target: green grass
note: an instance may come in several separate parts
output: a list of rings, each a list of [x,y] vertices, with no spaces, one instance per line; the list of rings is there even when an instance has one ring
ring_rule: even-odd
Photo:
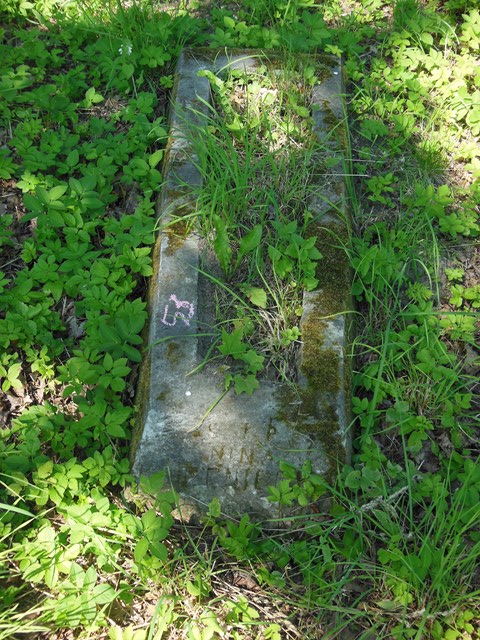
[[[124,3],[3,0],[1,8],[0,163],[0,638],[61,637],[121,640],[334,638],[338,637],[446,640],[477,637],[480,631],[478,409],[478,217],[480,196],[478,55],[480,19],[475,0],[433,2],[365,0],[344,4],[331,0],[321,5],[286,0],[244,1],[225,8],[184,3],[174,7],[146,0]],[[271,490],[272,500],[313,507],[308,517],[292,518],[289,530],[223,517],[215,500],[204,522],[185,526],[172,519],[176,498],[162,475],[146,480],[140,493],[129,473],[128,453],[136,367],[142,356],[142,331],[147,318],[145,299],[156,225],[154,202],[161,185],[161,162],[168,131],[166,114],[174,64],[183,44],[293,52],[324,51],[343,55],[346,78],[350,154],[346,161],[353,234],[348,250],[352,267],[356,316],[353,460],[339,471],[336,486],[328,486],[305,464],[301,471],[282,465],[283,481]],[[245,202],[254,207],[256,225],[263,225],[269,208],[259,204],[255,172],[275,176],[266,193],[284,189],[279,217],[288,225],[305,191],[304,171],[295,172],[291,154],[286,154],[275,173],[271,152],[258,154],[253,142],[262,126],[267,138],[279,121],[265,123],[253,107],[238,134],[244,146],[211,117],[210,154],[201,158],[201,170],[213,169],[200,210],[206,234],[222,234],[222,222],[241,238],[232,247],[231,278],[239,268],[250,272],[256,287],[266,291],[273,309],[288,309],[284,288],[273,294],[275,278],[254,255],[260,245],[236,259],[247,228]],[[253,323],[271,322],[270,310],[249,302]],[[235,219],[219,217],[225,209],[235,210]]]
[[[222,283],[213,275],[207,276],[215,286],[219,327],[219,349],[222,354],[237,356],[237,349],[248,343],[258,355],[254,362],[241,353],[241,372],[235,375],[237,390],[253,391],[253,386],[242,387],[240,376],[249,375],[252,381],[265,369],[278,372],[281,379],[288,380],[295,376],[295,356],[300,336],[299,325],[303,290],[317,287],[316,271],[321,257],[311,230],[314,226],[314,216],[308,211],[308,202],[315,188],[320,189],[311,179],[312,167],[322,167],[322,158],[328,154],[313,137],[310,109],[303,104],[308,97],[299,94],[297,85],[307,67],[312,76],[317,70],[314,65],[294,68],[287,57],[288,80],[285,73],[278,77],[277,66],[266,59],[255,69],[247,72],[227,71],[223,78],[207,71],[214,96],[214,105],[205,105],[206,116],[196,112],[195,124],[183,123],[202,180],[197,195],[196,228],[211,244],[226,282]],[[237,334],[241,341],[228,338]],[[209,270],[208,264],[201,269]]]

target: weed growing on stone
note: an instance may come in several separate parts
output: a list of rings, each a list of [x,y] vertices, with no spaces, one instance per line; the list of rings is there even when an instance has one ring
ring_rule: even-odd
[[[309,83],[303,85],[305,74],[313,83],[316,68],[312,65],[289,70],[289,76],[279,72],[277,62],[263,61],[248,71],[229,70],[217,75],[210,71],[199,72],[209,79],[213,95],[213,104],[208,106],[208,114],[187,133],[203,180],[197,199],[199,228],[213,246],[217,261],[226,279],[227,286],[219,286],[218,278],[210,278],[216,283],[217,307],[223,311],[218,320],[221,328],[219,352],[244,362],[243,370],[226,376],[226,385],[235,380],[235,390],[251,392],[258,386],[256,375],[265,369],[284,380],[293,380],[296,374],[295,352],[300,340],[299,320],[302,312],[302,291],[315,289],[318,284],[316,274],[321,256],[313,230],[314,217],[308,209],[308,201],[317,185],[311,183],[311,172],[324,155],[320,143],[314,136],[311,121],[311,109],[307,107]],[[245,353],[256,353],[255,363],[245,361]]]

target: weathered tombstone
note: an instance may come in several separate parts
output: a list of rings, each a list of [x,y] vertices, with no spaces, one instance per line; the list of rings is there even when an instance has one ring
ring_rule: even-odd
[[[333,159],[328,174],[313,178],[317,184],[307,205],[318,220],[317,235],[323,257],[320,263],[318,290],[304,294],[301,328],[303,344],[298,364],[298,382],[296,386],[264,380],[252,396],[223,393],[225,379],[215,362],[208,363],[197,373],[190,375],[203,360],[201,337],[212,312],[199,273],[200,243],[196,233],[180,233],[178,223],[174,229],[167,225],[171,217],[188,213],[194,206],[192,187],[199,184],[200,177],[184,134],[185,118],[200,119],[210,98],[208,79],[197,75],[201,69],[218,70],[228,65],[240,68],[258,65],[259,56],[244,51],[228,58],[221,54],[215,58],[203,51],[185,52],[178,63],[171,115],[171,134],[164,171],[165,184],[159,204],[161,231],[156,245],[155,272],[151,283],[149,345],[142,367],[137,400],[138,418],[132,451],[133,472],[138,478],[164,470],[186,507],[203,513],[214,496],[220,500],[223,512],[232,515],[246,513],[258,518],[274,518],[280,515],[278,506],[267,499],[269,486],[280,480],[279,462],[283,460],[297,468],[310,459],[313,471],[331,479],[339,464],[350,456],[349,409],[350,365],[348,355],[348,313],[350,306],[350,277],[347,257],[342,247],[348,240],[342,148],[343,118],[341,67],[337,59],[323,59],[324,78],[313,90],[314,118],[317,136],[329,147]]]

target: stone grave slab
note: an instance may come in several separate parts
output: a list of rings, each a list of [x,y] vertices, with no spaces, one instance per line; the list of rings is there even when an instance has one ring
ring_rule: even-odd
[[[228,56],[194,49],[183,53],[178,63],[170,116],[171,131],[164,168],[164,187],[157,205],[160,225],[149,295],[150,317],[148,344],[141,370],[137,400],[137,418],[132,447],[132,466],[135,477],[147,476],[165,469],[186,511],[205,512],[213,498],[219,498],[223,512],[232,516],[248,513],[255,518],[275,519],[286,513],[268,499],[268,487],[280,481],[279,462],[284,461],[298,468],[309,459],[314,472],[332,480],[339,464],[349,459],[351,446],[349,404],[351,371],[349,349],[350,273],[345,249],[349,231],[343,164],[345,136],[342,75],[339,60],[324,56],[314,62],[322,68],[321,81],[313,87],[312,108],[316,134],[329,151],[328,172],[312,176],[313,191],[307,206],[316,215],[318,246],[324,258],[319,262],[318,290],[303,293],[302,342],[298,364],[298,385],[263,380],[251,396],[224,391],[224,377],[219,364],[212,361],[192,375],[203,359],[201,335],[213,320],[209,292],[199,273],[201,242],[195,232],[179,231],[179,224],[167,225],[172,218],[192,211],[196,205],[191,188],[201,183],[193,153],[185,137],[186,117],[200,124],[209,107],[210,91],[208,79],[197,74],[202,69],[249,68],[259,65],[263,55],[245,50]]]

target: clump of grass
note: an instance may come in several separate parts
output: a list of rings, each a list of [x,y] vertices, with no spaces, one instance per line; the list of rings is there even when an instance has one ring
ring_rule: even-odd
[[[202,182],[197,198],[198,225],[202,233],[212,245],[229,287],[216,286],[217,308],[222,310],[217,320],[222,327],[234,331],[242,327],[242,335],[265,360],[265,370],[269,377],[291,380],[296,376],[295,359],[300,337],[299,324],[304,288],[315,288],[316,261],[321,258],[310,231],[313,216],[308,212],[308,202],[313,190],[312,170],[321,160],[323,152],[313,133],[310,110],[305,106],[306,96],[297,91],[298,76],[292,72],[289,82],[271,67],[262,65],[253,71],[231,71],[224,79],[206,71],[212,86],[213,103],[189,134]],[[244,305],[238,305],[238,297],[246,301]],[[232,288],[237,292],[233,298],[229,293]]]

